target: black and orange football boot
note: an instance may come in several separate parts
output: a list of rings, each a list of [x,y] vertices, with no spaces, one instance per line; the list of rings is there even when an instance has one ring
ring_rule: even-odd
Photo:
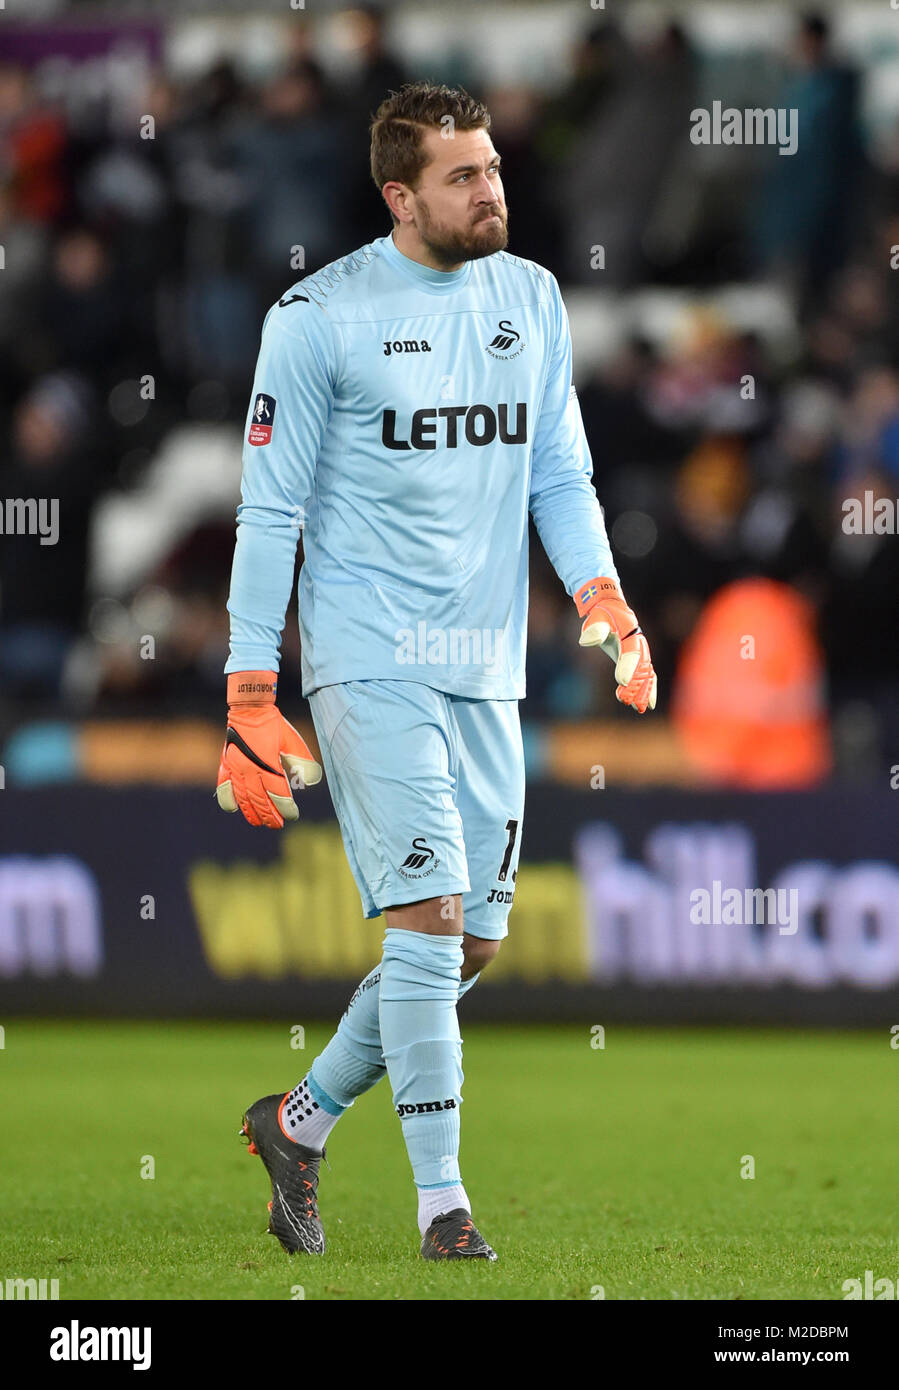
[[[289,1092],[260,1099],[249,1107],[244,1115],[240,1135],[248,1140],[250,1152],[261,1157],[272,1184],[268,1231],[276,1236],[287,1253],[323,1254],[325,1249],[325,1237],[317,1205],[319,1166],[325,1154],[297,1143],[285,1133],[280,1122],[281,1111]]]
[[[421,1254],[424,1259],[439,1260],[478,1258],[495,1261],[498,1257],[495,1251],[487,1244],[474,1225],[470,1212],[463,1208],[458,1208],[446,1213],[438,1214],[431,1222],[422,1240]]]

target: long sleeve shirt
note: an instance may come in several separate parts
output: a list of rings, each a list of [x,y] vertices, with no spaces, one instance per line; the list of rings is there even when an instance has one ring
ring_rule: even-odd
[[[305,547],[298,594],[304,696],[327,684],[374,678],[412,679],[469,698],[525,697],[529,511],[551,562],[570,596],[594,576],[617,576],[592,478],[592,462],[574,389],[569,324],[556,279],[544,267],[502,251],[442,273],[403,256],[389,234],[295,283],[266,314],[245,431],[242,490],[230,594],[231,648],[225,671],[276,670],[301,528]]]

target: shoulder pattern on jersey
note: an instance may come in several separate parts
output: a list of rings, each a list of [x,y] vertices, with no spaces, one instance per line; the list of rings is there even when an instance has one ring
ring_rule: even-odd
[[[546,268],[531,260],[520,257],[504,249],[495,253],[495,259],[527,271],[535,279],[546,289],[550,289],[550,273]]]
[[[321,308],[325,308],[328,296],[336,288],[347,280],[349,276],[363,269],[372,262],[378,254],[374,246],[369,244],[323,267],[298,282],[304,294]]]

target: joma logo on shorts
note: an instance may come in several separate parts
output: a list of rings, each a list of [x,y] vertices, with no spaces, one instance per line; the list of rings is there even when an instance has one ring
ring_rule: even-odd
[[[401,1118],[408,1115],[438,1112],[456,1108],[455,1100],[451,1098],[443,1102],[432,1102],[412,1104],[402,1104],[396,1107],[396,1113]]]

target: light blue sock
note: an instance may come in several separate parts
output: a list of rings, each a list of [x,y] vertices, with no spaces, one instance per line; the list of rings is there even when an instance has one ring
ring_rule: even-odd
[[[312,1064],[310,1078],[326,1096],[343,1108],[348,1108],[356,1098],[374,1086],[386,1073],[381,1045],[378,1013],[379,1003],[379,985],[381,968],[380,963],[360,984],[352,996],[333,1037]]]
[[[421,1187],[461,1183],[458,1159],[462,1081],[461,1040],[456,1010],[463,956],[461,936],[434,935],[395,928],[386,929],[380,975],[379,1019],[383,1053],[416,1184]]]
[[[358,1097],[375,1085],[386,1073],[380,1034],[379,1005],[380,963],[361,983],[352,996],[335,1034],[313,1063],[308,1077],[315,1097],[321,1103],[329,1100],[343,1112]],[[460,983],[458,994],[460,999],[480,977],[478,972],[469,979]]]

